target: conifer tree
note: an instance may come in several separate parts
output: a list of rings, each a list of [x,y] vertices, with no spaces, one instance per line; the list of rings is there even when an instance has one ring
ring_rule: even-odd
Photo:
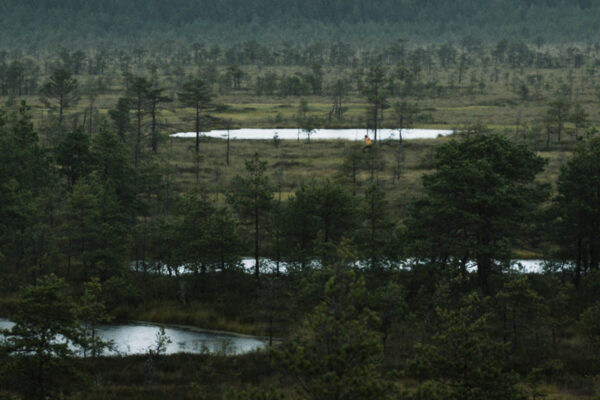
[[[80,99],[77,91],[78,87],[78,83],[76,79],[72,77],[71,72],[65,69],[56,69],[42,88],[43,101],[48,107],[58,108],[59,116],[58,123],[62,126],[64,110],[75,103]]]
[[[296,333],[291,341],[275,351],[277,363],[294,378],[301,398],[316,400],[327,399],[347,400],[354,399],[386,399],[387,391],[377,369],[381,351],[381,342],[378,335],[372,328],[377,320],[376,315],[366,307],[366,290],[364,281],[342,267],[337,267],[325,287],[323,300],[306,319],[301,329]]]
[[[194,108],[195,114],[195,121],[196,143],[195,148],[197,154],[199,151],[200,134],[202,126],[202,113],[209,109],[212,105],[212,100],[213,96],[207,83],[201,79],[195,79],[184,83],[182,91],[178,93],[179,99],[185,106]]]
[[[544,168],[545,160],[523,147],[515,144],[500,135],[476,133],[460,141],[454,140],[437,148],[434,160],[435,173],[423,177],[425,195],[413,204],[411,213],[406,225],[407,234],[412,246],[412,252],[444,266],[451,262],[459,263],[463,271],[467,261],[474,260],[477,265],[477,273],[480,287],[487,292],[490,276],[499,270],[499,261],[504,260],[504,264],[511,259],[512,244],[518,237],[523,221],[532,216],[532,211],[547,195],[547,187],[534,183],[535,176]]]
[[[245,176],[236,176],[233,180],[227,199],[241,220],[248,225],[252,225],[253,249],[255,261],[255,266],[254,275],[258,280],[260,272],[260,260],[259,260],[262,237],[262,235],[265,230],[263,225],[267,219],[267,215],[273,207],[274,203],[273,196],[275,189],[270,180],[265,174],[266,172],[267,163],[259,158],[258,152],[253,158],[245,162]]]
[[[10,330],[3,332],[7,341],[1,344],[12,356],[9,361],[13,367],[12,374],[23,374],[23,376],[14,376],[15,388],[29,397],[42,400],[55,395],[67,388],[73,379],[74,372],[67,362],[67,358],[76,354],[69,343],[78,343],[79,333],[76,317],[76,306],[72,299],[66,295],[67,285],[65,281],[53,275],[49,275],[37,280],[36,284],[25,288],[16,312],[12,317],[15,324]]]

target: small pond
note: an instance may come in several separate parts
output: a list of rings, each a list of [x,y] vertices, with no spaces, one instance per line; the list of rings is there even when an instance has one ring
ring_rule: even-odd
[[[229,130],[230,139],[259,140],[271,140],[276,133],[278,138],[284,140],[305,140],[307,137],[306,133],[298,129],[260,129],[247,128],[241,129]],[[311,134],[311,140],[328,139],[326,140],[340,139],[356,141],[362,141],[367,131],[364,129],[316,129]],[[440,136],[447,136],[452,134],[453,130],[427,129],[402,129],[402,136],[403,140],[422,139],[434,139]],[[378,139],[385,140],[389,139],[394,140],[398,140],[398,129],[382,129],[378,131]],[[228,130],[214,130],[207,132],[202,132],[200,136],[215,138],[226,138],[228,134]],[[196,132],[179,132],[171,135],[171,137],[180,138],[195,138]],[[373,140],[373,132],[369,130],[369,135]]]
[[[166,346],[166,354],[183,353],[216,353],[229,355],[246,353],[264,348],[267,344],[257,338],[247,336],[204,331],[193,328],[166,327],[165,332],[172,342]],[[126,324],[103,325],[98,328],[98,335],[104,340],[112,340],[115,344],[115,351],[106,354],[115,354],[130,355],[147,353],[149,349],[155,347],[160,326],[140,323],[128,323]],[[14,324],[9,320],[0,318],[0,329],[10,329]]]

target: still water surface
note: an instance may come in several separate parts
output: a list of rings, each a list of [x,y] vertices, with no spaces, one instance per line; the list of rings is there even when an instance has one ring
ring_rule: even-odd
[[[241,354],[264,348],[266,343],[254,337],[231,335],[221,333],[203,332],[199,330],[186,329],[173,327],[166,327],[165,332],[172,342],[166,346],[166,354],[183,353],[200,353]],[[142,354],[147,353],[149,349],[155,348],[159,327],[155,325],[137,323],[108,325],[99,326],[98,333],[102,339],[107,341],[112,340],[115,344],[115,351],[108,353],[125,355]],[[0,318],[0,329],[10,329],[14,324],[8,320]]]
[[[144,264],[141,260],[136,263],[135,261],[130,264],[131,270],[141,272],[143,271],[146,265],[146,272],[159,273],[167,275],[180,274],[190,274],[195,269],[190,265],[185,265],[173,266],[169,269],[164,263],[148,261]],[[506,272],[521,273],[543,273],[549,265],[547,260],[534,259],[532,260],[513,260],[509,267],[504,268]],[[383,267],[389,269],[409,270],[420,263],[414,259],[410,258],[403,260],[384,263]],[[260,270],[264,273],[273,273],[276,269],[276,264],[275,260],[267,258],[260,258]],[[255,266],[255,258],[244,257],[240,261],[239,266],[245,271],[253,274]],[[300,267],[299,263],[280,261],[279,266],[279,271],[285,273],[291,269]],[[569,263],[559,263],[554,265],[554,270],[568,269],[573,266]],[[358,261],[354,263],[354,268],[368,268],[369,263],[365,261]],[[313,260],[307,263],[310,268],[322,268],[318,260]],[[470,271],[476,271],[476,263],[472,261],[467,263],[467,269]]]
[[[307,134],[297,129],[260,129],[246,128],[242,129],[229,130],[230,139],[259,140],[271,140],[277,133],[278,139],[287,140],[307,139]],[[311,140],[328,139],[326,140],[339,139],[358,141],[362,141],[367,131],[364,129],[316,129],[311,135]],[[452,134],[453,130],[427,129],[402,129],[402,138],[407,140],[418,139],[434,139],[440,136],[447,136]],[[378,139],[384,140],[389,139],[394,140],[398,140],[398,129],[382,129],[378,131]],[[228,130],[213,130],[215,131],[202,132],[201,136],[216,138],[226,138],[228,134]],[[179,132],[171,135],[171,137],[182,138],[195,138],[196,132]],[[373,139],[373,133],[369,131],[369,136]]]

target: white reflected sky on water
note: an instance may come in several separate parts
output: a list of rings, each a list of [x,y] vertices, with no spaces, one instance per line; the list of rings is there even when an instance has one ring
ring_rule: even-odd
[[[510,271],[514,272],[533,273],[543,273],[545,266],[548,262],[540,259],[535,259],[531,260],[512,260]],[[384,266],[387,268],[404,269],[408,270],[412,268],[417,260],[410,258],[401,261],[388,263]],[[260,258],[260,269],[264,272],[273,272],[276,268],[276,262],[268,258]],[[242,268],[247,272],[252,273],[255,267],[255,258],[244,257],[240,260]],[[158,269],[164,274],[169,274],[168,268],[163,263],[158,263],[158,267],[150,261],[149,266],[149,270],[154,272]],[[281,261],[279,266],[280,272],[285,273],[294,263]],[[179,274],[187,274],[191,273],[191,269],[182,265],[177,268]],[[368,261],[359,261],[355,263],[355,267],[360,268],[368,268]],[[321,266],[318,260],[313,260],[307,263],[311,268],[320,268]],[[471,271],[476,271],[476,263],[470,260],[467,264],[467,269]],[[572,267],[569,263],[559,263],[554,266],[559,269]],[[136,262],[132,262],[130,266],[132,270],[136,270]],[[143,268],[141,260],[137,267],[140,272]],[[299,267],[299,262],[294,264]]]
[[[279,139],[286,140],[306,139],[306,133],[302,132],[297,129],[263,129],[245,128],[230,130],[229,133],[231,139],[261,140],[271,140],[277,132]],[[364,129],[317,129],[311,135],[311,140],[328,139],[326,140],[341,139],[357,141],[362,141],[367,131]],[[440,136],[446,136],[452,134],[453,130],[427,129],[403,129],[402,132],[403,139],[409,140],[414,139],[434,139]],[[378,131],[378,139],[398,139],[398,129],[382,129]],[[203,132],[200,135],[215,138],[226,138],[228,130],[213,130],[215,131]],[[171,135],[171,137],[182,138],[192,138],[196,136],[196,132],[179,132]],[[368,131],[369,136],[373,139],[373,131]]]
[[[166,327],[165,332],[172,342],[167,345],[166,353],[171,354],[180,352],[195,353],[209,352],[214,353],[241,354],[264,347],[264,343],[257,339],[210,333],[202,333],[183,329]],[[112,340],[116,343],[118,352],[128,354],[138,354],[147,352],[148,347],[155,347],[159,327],[152,325],[128,324],[124,325],[104,325],[98,331],[104,340]]]
[[[3,329],[11,329],[15,324],[5,319],[0,318],[0,330]]]
[[[224,334],[196,332],[191,330],[166,327],[165,332],[172,342],[166,346],[166,354],[172,354],[181,352],[190,353],[211,353],[242,354],[265,347],[265,343],[255,338],[232,336]],[[131,324],[123,324],[119,325],[104,325],[98,328],[98,334],[104,340],[110,340],[114,341],[117,352],[124,355],[141,354],[147,353],[149,348],[155,349],[159,327],[155,325]],[[0,329],[10,329],[14,324],[8,320],[0,318]]]
[[[200,332],[185,329],[166,327],[165,332],[172,342],[167,345],[166,353],[171,354],[180,352],[191,353],[206,353],[204,352],[231,354],[241,354],[266,347],[265,342],[251,337],[242,337],[216,333]],[[104,325],[98,328],[99,336],[104,340],[112,340],[116,345],[116,351],[124,355],[141,354],[147,353],[149,348],[155,348],[159,326],[155,325],[134,324]],[[512,264],[512,270],[516,272],[535,273],[543,273],[546,262],[542,260],[514,260]],[[242,260],[243,268],[251,271],[254,266],[254,259],[246,258]],[[14,324],[9,320],[0,318],[0,329],[10,329]],[[410,269],[414,260],[408,259],[397,266]],[[270,270],[275,266],[273,260],[261,260],[265,263],[264,267]],[[570,268],[571,264],[557,264],[555,268]],[[284,272],[287,268],[288,264],[282,263],[281,267]],[[468,264],[469,270],[476,267],[472,264]]]

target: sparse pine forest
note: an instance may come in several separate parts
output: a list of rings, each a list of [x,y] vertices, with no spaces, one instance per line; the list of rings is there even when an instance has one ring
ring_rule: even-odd
[[[596,399],[600,394],[600,67],[599,6],[592,1],[528,0],[460,1],[435,0],[253,1],[5,1],[0,6],[0,399],[310,399],[315,400],[370,399],[445,400],[458,399]],[[102,336],[112,326],[148,327],[161,326],[142,352],[117,352],[119,337]],[[203,342],[192,350],[169,335],[176,329],[206,335],[232,333],[219,351]],[[322,129],[356,128],[369,134],[372,142],[319,138]],[[431,139],[409,140],[406,129],[447,129],[455,133]],[[234,132],[239,128],[273,129],[269,139],[249,140]],[[260,348],[232,355],[232,340],[260,340]],[[295,140],[279,138],[280,129],[296,130]],[[211,130],[227,131],[218,139],[205,134]],[[190,138],[173,138],[175,132],[190,132]],[[380,136],[384,129],[394,129],[392,138]]]

